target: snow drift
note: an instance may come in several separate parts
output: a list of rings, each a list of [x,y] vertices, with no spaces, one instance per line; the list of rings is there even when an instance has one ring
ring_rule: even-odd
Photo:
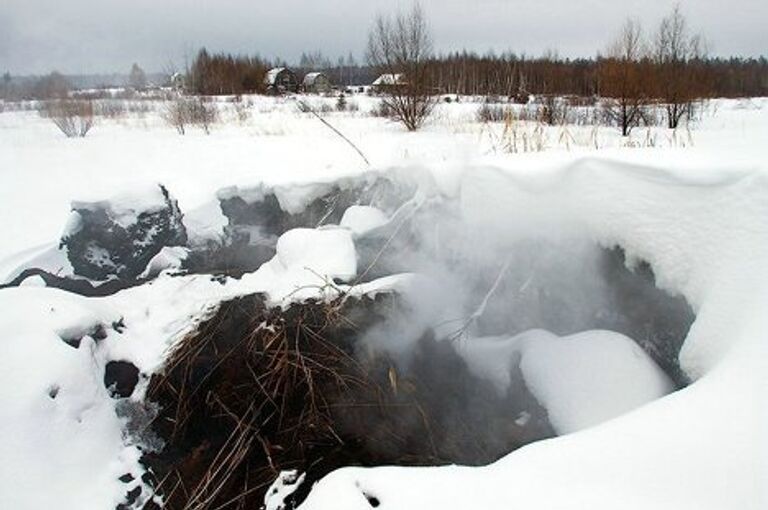
[[[487,467],[341,469],[316,484],[302,508],[319,509],[395,508],[525,507],[546,508],[760,508],[768,503],[765,406],[760,406],[766,392],[765,309],[768,304],[768,180],[763,172],[698,168],[696,172],[640,166],[618,161],[587,159],[529,171],[500,165],[471,167],[456,175],[435,170],[415,198],[383,216],[369,209],[338,216],[341,226],[289,231],[277,240],[275,257],[239,280],[204,275],[173,277],[162,273],[155,281],[102,298],[66,297],[97,316],[101,331],[86,313],[57,323],[35,320],[61,293],[48,289],[0,289],[8,313],[3,319],[2,357],[9,360],[4,372],[2,451],[15,462],[2,463],[0,478],[25,489],[43,485],[60,469],[99,482],[98,492],[63,479],[55,497],[71,506],[82,506],[81,494],[88,491],[88,508],[107,508],[124,501],[123,495],[141,484],[140,440],[125,434],[115,397],[102,384],[108,361],[129,360],[141,372],[130,402],[141,402],[148,377],[162,368],[168,349],[212,312],[221,300],[262,291],[275,306],[310,297],[338,296],[338,292],[367,293],[399,286],[419,314],[367,333],[363,341],[408,361],[408,344],[425,327],[434,327],[464,346],[499,331],[516,335],[539,325],[562,336],[606,323],[631,326],[637,322],[612,313],[629,308],[600,285],[602,248],[623,247],[629,263],[648,261],[658,286],[687,300],[697,315],[682,347],[680,369],[693,385],[648,404],[672,388],[644,354],[638,358],[622,336],[593,337],[582,346],[610,340],[620,362],[646,383],[627,406],[627,391],[584,416],[585,407],[560,406],[551,389],[572,380],[543,377],[534,352],[517,351],[519,366],[563,432],[578,430],[643,404],[638,410],[579,432],[530,445]],[[71,412],[56,430],[45,471],[34,457],[49,422],[41,408],[85,401],[88,421]],[[46,357],[47,374],[88,372],[85,383],[61,385],[56,377],[36,377],[34,385],[20,384],[27,375],[12,364],[52,348],[69,354]],[[2,489],[2,506],[29,508],[49,503],[44,493]],[[368,271],[378,253],[390,250],[383,273]],[[597,357],[577,375],[580,381],[601,367]],[[481,267],[479,279],[463,279],[464,268]],[[76,332],[77,346],[62,342],[61,331]],[[13,387],[25,388],[24,405],[4,405],[18,400]],[[541,296],[553,304],[565,295],[557,308],[536,306]],[[84,444],[68,438],[88,439],[89,457],[78,455]],[[406,270],[418,272],[420,276],[387,276]],[[543,355],[549,361],[563,355],[552,351]],[[461,321],[438,328],[443,318]],[[50,397],[55,383],[66,390]],[[30,469],[18,469],[28,459]]]
[[[600,244],[624,246],[629,256],[649,261],[661,287],[684,296],[697,313],[680,355],[682,368],[695,381],[691,386],[622,417],[581,432],[530,445],[485,468],[349,468],[336,471],[314,487],[303,509],[370,509],[372,496],[382,508],[639,508],[763,508],[768,502],[768,419],[764,402],[768,379],[766,360],[768,283],[768,179],[764,172],[701,168],[693,173],[588,158],[563,167],[543,169],[535,174],[514,170],[476,169],[463,175],[459,188],[468,212],[480,215],[485,222],[505,225],[518,219],[551,236],[576,227]]]

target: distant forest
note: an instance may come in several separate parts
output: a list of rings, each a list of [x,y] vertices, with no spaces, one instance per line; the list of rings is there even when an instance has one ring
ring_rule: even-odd
[[[511,54],[487,55],[465,52],[458,52],[433,58],[429,62],[431,85],[438,93],[451,94],[513,97],[520,93],[592,96],[601,94],[600,69],[605,59],[565,59],[552,56],[532,58]],[[282,64],[253,57],[244,57],[221,53],[212,55],[203,48],[194,59],[187,73],[187,84],[191,92],[208,95],[255,93],[263,92],[263,78],[268,68]],[[768,96],[768,58],[706,58],[689,61],[688,65],[709,97],[749,97]],[[299,76],[312,71],[322,71],[338,86],[346,87],[371,84],[377,78],[377,71],[370,66],[357,64],[352,57],[340,58],[334,63],[318,54],[302,56],[298,66],[292,68]],[[645,69],[646,73],[655,73],[654,66],[649,62]]]
[[[527,57],[509,53],[500,55],[457,52],[432,58],[429,62],[431,85],[436,92],[447,94],[512,97],[521,93],[569,95],[586,97],[601,95],[600,69],[605,59],[568,59],[555,56]],[[205,95],[232,95],[265,92],[264,77],[269,68],[287,64],[262,58],[219,53],[212,54],[201,48],[186,70],[181,73],[189,93]],[[708,57],[686,63],[695,74],[699,86],[704,88],[708,97],[751,97],[768,96],[768,62],[766,58]],[[302,55],[298,65],[291,67],[300,78],[307,72],[322,70],[337,87],[369,86],[378,76],[374,67],[357,63],[351,55],[333,62],[316,53]],[[8,99],[29,99],[42,98],[50,88],[39,83],[51,77],[13,77],[7,72],[0,83],[0,95]],[[97,88],[131,86],[130,74],[65,76],[70,88]],[[172,71],[147,74],[147,86],[169,86]],[[649,62],[642,72],[654,74],[654,66]],[[51,73],[61,79],[63,75]]]

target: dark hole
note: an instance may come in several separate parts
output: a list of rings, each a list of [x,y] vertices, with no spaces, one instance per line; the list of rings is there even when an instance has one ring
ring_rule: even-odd
[[[142,490],[141,486],[138,486],[133,489],[127,492],[126,495],[126,503],[129,505],[133,504],[138,498],[141,494]]]
[[[380,502],[378,498],[372,495],[365,493],[363,493],[369,504],[374,508],[378,507],[380,504]]]
[[[103,340],[107,337],[107,333],[106,329],[103,324],[98,324],[89,335],[95,340],[98,341]]]
[[[125,319],[121,318],[117,321],[112,323],[112,328],[118,333],[122,333],[125,329],[125,325],[124,320]]]
[[[104,383],[106,388],[110,391],[110,395],[114,398],[127,398],[132,394],[139,380],[139,371],[137,367],[128,361],[109,361],[105,368]]]

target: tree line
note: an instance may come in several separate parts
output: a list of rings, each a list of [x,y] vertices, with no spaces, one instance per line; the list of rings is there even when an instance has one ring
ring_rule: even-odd
[[[429,59],[429,77],[434,89],[445,94],[514,97],[522,92],[535,95],[551,94],[587,97],[601,95],[606,89],[601,89],[600,68],[611,58],[607,55],[593,58],[561,58],[554,54],[532,57],[512,53],[484,54],[465,51],[433,56]],[[272,61],[256,56],[242,56],[225,53],[211,53],[204,48],[198,52],[185,72],[185,85],[189,92],[204,95],[233,95],[264,92],[264,77],[269,68],[285,63],[278,61]],[[706,95],[710,97],[768,97],[768,59],[764,57],[715,57],[701,56],[685,64],[700,77],[699,84],[706,86]],[[10,99],[42,99],[60,96],[72,87],[64,75],[55,71],[34,80],[26,79],[21,82],[6,72],[0,81],[0,97]],[[368,63],[359,63],[352,59],[334,63],[327,59],[321,60],[319,65],[304,59],[294,69],[299,75],[315,70],[325,72],[336,85],[346,87],[369,84],[377,78],[377,67]],[[131,68],[129,85],[137,89],[147,84],[141,69]],[[645,63],[648,71],[660,70],[649,58]],[[166,80],[173,74],[167,73]]]
[[[521,56],[511,53],[499,54],[479,54],[465,51],[433,56],[429,61],[429,77],[433,87],[443,94],[513,97],[521,92],[536,95],[551,94],[587,97],[601,95],[600,67],[612,58],[608,55],[591,58],[568,59],[552,55],[533,57]],[[186,76],[189,92],[206,95],[231,95],[264,92],[263,80],[269,68],[283,63],[270,61],[259,57],[238,56],[225,53],[210,53],[203,48],[193,59]],[[706,95],[710,97],[757,97],[768,96],[768,58],[700,57],[685,63],[700,79],[699,83],[706,86]],[[333,64],[325,60],[326,66],[307,65],[305,60],[305,64],[292,67],[299,75],[315,70],[324,72],[337,85],[346,87],[360,85],[368,85],[377,78],[376,66],[356,63]],[[663,70],[649,59],[645,62],[646,72],[654,72]]]
[[[640,115],[627,102],[642,104],[655,100],[668,103],[669,126],[674,127],[689,112],[691,99],[713,97],[749,97],[768,96],[768,61],[764,56],[757,58],[721,58],[708,56],[704,37],[691,29],[679,6],[675,6],[655,27],[646,33],[637,21],[627,20],[614,39],[594,58],[562,59],[554,51],[533,58],[510,53],[482,55],[466,51],[434,55],[427,21],[419,6],[393,17],[378,16],[372,26],[364,64],[358,64],[351,53],[333,62],[319,51],[303,53],[295,71],[299,74],[321,70],[339,86],[367,85],[382,73],[409,73],[422,89],[442,94],[505,97],[523,99],[530,95],[564,95],[584,97],[618,97],[629,111],[626,116]],[[197,94],[235,94],[264,92],[263,78],[269,67],[280,64],[255,57],[235,56],[223,53],[211,54],[202,48],[187,71],[188,89]],[[404,37],[398,42],[398,36],[418,37],[414,41]]]

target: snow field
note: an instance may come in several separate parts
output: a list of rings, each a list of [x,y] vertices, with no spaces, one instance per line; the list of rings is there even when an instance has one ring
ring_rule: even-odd
[[[426,168],[442,193],[460,197],[463,213],[479,222],[496,222],[546,237],[576,230],[601,245],[621,244],[628,254],[650,262],[661,287],[684,296],[698,313],[680,357],[693,385],[654,401],[669,390],[668,382],[626,340],[612,333],[590,332],[559,339],[538,331],[536,344],[515,346],[534,395],[548,408],[559,431],[574,433],[528,446],[485,468],[345,468],[318,483],[302,509],[369,509],[371,495],[385,508],[687,509],[768,508],[768,315],[768,180],[764,142],[768,133],[767,101],[719,101],[717,116],[705,117],[693,135],[694,147],[590,150],[581,147],[512,155],[496,151],[472,121],[469,105],[442,105],[434,122],[422,133],[404,133],[384,120],[336,113],[332,119],[366,151],[375,168]],[[280,238],[276,257],[240,280],[220,283],[207,276],[159,277],[152,282],[105,298],[87,298],[35,286],[0,290],[0,508],[114,508],[128,488],[116,478],[127,472],[140,476],[137,445],[126,437],[102,379],[107,360],[130,359],[146,375],[158,370],[167,351],[221,300],[248,292],[266,291],[273,302],[334,294],[333,279],[348,280],[357,272],[353,237],[387,220],[372,210],[349,210],[341,227],[290,230]],[[52,267],[62,264],[49,245],[61,235],[71,200],[100,200],[118,190],[137,189],[161,181],[177,197],[193,232],[220,232],[221,216],[212,205],[217,191],[225,187],[330,180],[364,171],[366,166],[325,128],[294,112],[292,105],[260,97],[246,126],[221,125],[208,138],[196,132],[181,138],[150,117],[147,128],[104,121],[84,140],[66,140],[35,114],[0,113],[0,222],[5,230],[0,248],[0,277],[11,273],[22,262],[36,257]],[[501,385],[508,352],[479,357],[478,368]],[[354,293],[407,285],[409,276],[399,275],[353,288]],[[576,361],[597,351],[605,356],[604,372]],[[181,253],[166,252],[151,272],[173,267]],[[593,398],[597,380],[604,395]],[[140,400],[145,380],[133,397]],[[641,404],[639,409],[603,422]]]

